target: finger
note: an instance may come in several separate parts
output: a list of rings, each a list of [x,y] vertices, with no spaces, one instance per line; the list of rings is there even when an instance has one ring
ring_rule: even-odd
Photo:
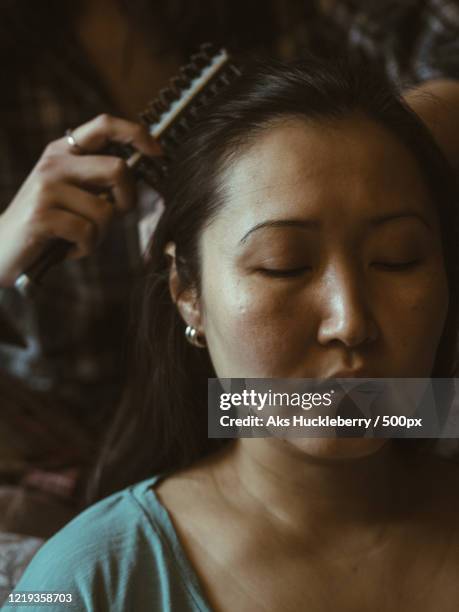
[[[104,192],[112,197],[115,207],[121,211],[126,211],[132,209],[136,201],[136,190],[134,177],[127,167],[126,162],[120,158],[108,156],[85,156],[58,155],[54,156],[48,156],[42,160],[38,168],[44,182],[50,184],[53,190],[55,183],[67,182],[94,193]]]
[[[107,114],[102,114],[85,124],[73,130],[72,135],[79,147],[88,152],[95,152],[101,150],[111,142],[116,142],[133,145],[137,149],[144,154],[153,156],[161,154],[161,148],[159,144],[149,133],[146,127],[140,124],[117,118]]]
[[[41,240],[49,241],[55,239],[63,239],[75,245],[70,254],[72,258],[78,258],[89,254],[96,248],[98,241],[98,232],[95,224],[85,218],[68,211],[56,209],[36,220],[35,231]]]
[[[96,228],[98,242],[104,235],[107,227],[114,214],[114,206],[107,198],[96,196],[80,189],[72,185],[61,183],[55,186],[52,209],[57,210],[64,210],[84,218],[93,224]],[[52,214],[51,208],[49,213]]]

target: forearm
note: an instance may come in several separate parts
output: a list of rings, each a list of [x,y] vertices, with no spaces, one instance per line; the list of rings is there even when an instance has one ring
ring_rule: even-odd
[[[459,171],[459,80],[447,79],[439,79],[425,82],[418,86],[405,92],[405,100],[422,119],[430,129],[438,143],[454,168]]]

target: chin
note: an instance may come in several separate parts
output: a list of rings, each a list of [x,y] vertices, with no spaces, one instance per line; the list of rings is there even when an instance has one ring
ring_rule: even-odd
[[[298,452],[308,457],[320,460],[329,461],[337,461],[356,460],[362,458],[368,457],[378,452],[388,441],[387,439],[377,438],[291,438],[285,442]]]

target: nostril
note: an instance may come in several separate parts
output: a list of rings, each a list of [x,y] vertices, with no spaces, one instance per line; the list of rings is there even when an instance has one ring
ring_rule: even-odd
[[[351,320],[343,319],[329,319],[325,321],[319,326],[318,335],[318,341],[322,344],[328,344],[332,342],[339,342],[349,348],[354,348],[361,345],[373,342],[379,337],[378,328],[375,322],[371,319],[366,317],[356,318]]]

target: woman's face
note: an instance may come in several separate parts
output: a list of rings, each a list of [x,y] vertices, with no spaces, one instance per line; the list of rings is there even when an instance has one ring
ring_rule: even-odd
[[[224,174],[225,204],[201,237],[202,289],[199,302],[200,322],[218,378],[323,378],[348,374],[360,377],[429,377],[448,309],[448,293],[438,220],[414,157],[390,132],[369,120],[357,117],[347,120],[311,124],[293,119],[261,134]],[[333,444],[330,440],[310,441],[318,453]],[[365,440],[368,448],[381,446],[382,440]]]

